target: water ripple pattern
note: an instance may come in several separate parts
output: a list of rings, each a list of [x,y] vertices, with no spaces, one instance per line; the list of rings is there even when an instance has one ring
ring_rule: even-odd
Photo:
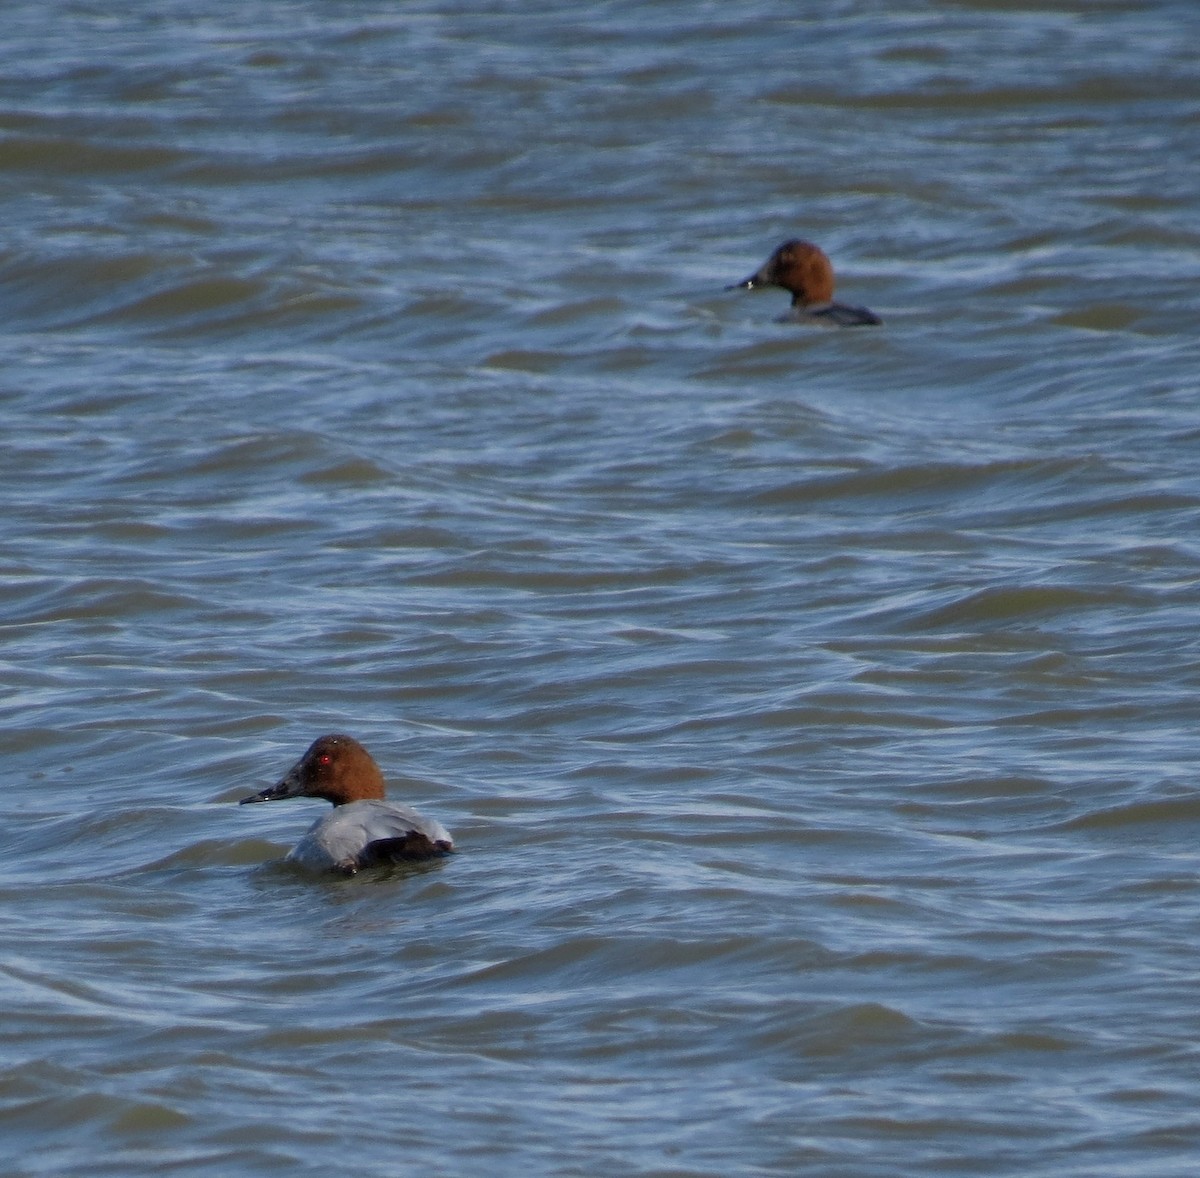
[[[1191,1178],[1200,1144],[1198,912],[1200,504],[1198,132],[1200,13],[1191,2],[922,0],[909,4],[461,3],[10,0],[0,41],[0,415],[0,659],[7,781],[0,906],[0,1171],[15,1178],[429,1173],[450,1176]],[[329,730],[355,734],[382,762],[393,795],[446,822],[460,853],[434,864],[313,880],[281,862],[321,804],[236,807]],[[841,332],[778,324],[784,293],[724,291],[792,235],[820,242],[838,267],[840,296],[878,311],[883,328]]]

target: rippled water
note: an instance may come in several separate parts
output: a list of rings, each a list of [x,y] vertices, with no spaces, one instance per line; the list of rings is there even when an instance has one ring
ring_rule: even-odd
[[[1197,379],[1200,9],[1181,3],[669,4],[128,3],[11,2],[0,42],[0,413],[0,599],[8,812],[0,870],[1,1167],[6,1175],[445,1174],[1190,1176],[1200,1147],[1197,935],[1200,438]],[[431,867],[313,881],[279,862],[320,804],[236,808],[326,730],[352,731],[378,755],[397,794],[446,822],[462,853]],[[883,315],[881,330],[819,331],[775,324],[787,296],[723,292],[794,234],[820,241],[838,265],[842,295]]]

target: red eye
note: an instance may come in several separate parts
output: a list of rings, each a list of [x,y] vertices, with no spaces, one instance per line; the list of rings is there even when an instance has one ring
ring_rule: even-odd
[[[330,764],[332,759],[329,754],[321,754],[318,758],[318,763],[322,765],[326,765]]]

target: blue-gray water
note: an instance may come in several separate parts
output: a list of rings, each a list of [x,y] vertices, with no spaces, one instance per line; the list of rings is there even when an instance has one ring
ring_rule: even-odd
[[[6,815],[0,860],[0,1172],[7,1176],[441,1175],[1158,1178],[1195,1174],[1200,1145],[1199,731],[1200,313],[1200,9],[1181,3],[966,1],[532,4],[9,0],[0,37],[0,618]],[[306,880],[279,863],[321,804],[236,808],[326,730],[356,734],[382,761],[394,793],[447,823],[462,853],[428,869]],[[881,313],[883,329],[835,332],[776,325],[786,295],[723,292],[789,235],[815,239],[834,257],[843,297]]]

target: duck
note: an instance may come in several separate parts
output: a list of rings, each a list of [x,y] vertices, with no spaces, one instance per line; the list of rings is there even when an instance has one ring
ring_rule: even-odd
[[[240,805],[269,802],[298,797],[321,798],[332,803],[334,810],[317,820],[284,860],[310,871],[353,875],[363,868],[398,862],[434,859],[454,852],[453,840],[441,822],[424,817],[411,807],[386,800],[386,785],[380,768],[366,748],[353,737],[335,733],[319,737],[276,784],[240,800]]]
[[[882,319],[866,308],[832,301],[835,283],[833,267],[828,257],[818,246],[800,239],[790,239],[778,246],[758,270],[742,281],[726,286],[726,290],[743,289],[754,290],[766,286],[778,286],[792,293],[792,310],[778,322],[808,322],[839,326],[881,325]]]

